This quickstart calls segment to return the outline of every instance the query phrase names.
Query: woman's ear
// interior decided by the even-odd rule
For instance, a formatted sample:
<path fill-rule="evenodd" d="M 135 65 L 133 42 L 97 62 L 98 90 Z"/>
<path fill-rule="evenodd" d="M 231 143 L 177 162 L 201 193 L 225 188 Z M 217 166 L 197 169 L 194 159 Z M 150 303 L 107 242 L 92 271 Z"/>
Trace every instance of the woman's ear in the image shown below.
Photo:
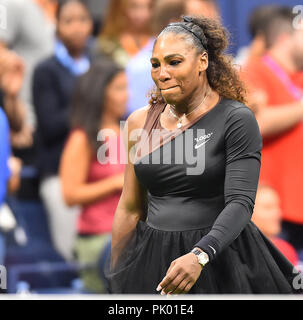
<path fill-rule="evenodd" d="M 201 55 L 200 53 L 199 62 L 199 75 L 203 72 L 208 68 L 208 55 L 206 51 L 204 51 Z"/>

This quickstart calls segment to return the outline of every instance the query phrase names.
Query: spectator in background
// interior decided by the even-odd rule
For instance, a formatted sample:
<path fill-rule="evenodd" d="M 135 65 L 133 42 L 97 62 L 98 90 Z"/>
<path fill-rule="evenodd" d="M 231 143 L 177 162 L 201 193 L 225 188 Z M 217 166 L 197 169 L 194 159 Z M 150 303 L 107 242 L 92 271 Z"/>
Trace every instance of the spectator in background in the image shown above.
<path fill-rule="evenodd" d="M 264 55 L 269 48 L 271 41 L 271 25 L 272 17 L 275 16 L 275 11 L 280 12 L 280 5 L 262 5 L 253 10 L 249 18 L 248 25 L 249 32 L 252 39 L 250 45 L 240 48 L 235 59 L 235 63 L 239 65 L 243 65 L 251 59 L 258 58 Z"/>
<path fill-rule="evenodd" d="M 130 58 L 134 56 L 142 49 L 146 46 L 150 45 L 150 42 L 153 41 L 150 25 L 151 23 L 152 11 L 155 0 L 110 0 L 108 10 L 101 33 L 97 42 L 97 46 L 96 50 L 98 54 L 104 55 L 109 57 L 122 67 L 126 66 Z"/>
<path fill-rule="evenodd" d="M 267 49 L 266 45 L 268 41 L 267 37 L 268 25 L 270 21 L 271 15 L 273 11 L 279 9 L 279 5 L 263 5 L 254 9 L 250 15 L 248 21 L 248 25 L 249 33 L 251 37 L 251 43 L 247 46 L 240 48 L 235 59 L 235 63 L 239 65 L 243 65 L 250 59 L 257 58 L 264 55 Z"/>
<path fill-rule="evenodd" d="M 52 238 L 55 246 L 66 259 L 72 259 L 72 247 L 74 238 L 76 217 L 75 211 L 67 207 L 63 201 L 58 174 L 58 168 L 62 150 L 69 132 L 69 126 L 70 104 L 75 82 L 77 78 L 88 70 L 90 65 L 90 60 L 87 54 L 87 46 L 92 28 L 92 21 L 86 6 L 79 0 L 66 0 L 59 5 L 57 16 L 57 34 L 58 40 L 55 47 L 54 55 L 39 64 L 34 72 L 33 86 L 34 104 L 38 122 L 37 135 L 39 139 L 37 149 L 38 166 L 41 178 L 40 193 L 48 213 Z"/>
<path fill-rule="evenodd" d="M 149 41 L 151 42 L 141 50 L 132 58 L 127 62 L 126 71 L 128 79 L 129 91 L 129 97 L 127 115 L 143 106 L 148 104 L 148 94 L 154 86 L 154 83 L 151 77 L 150 68 L 150 60 L 152 53 L 153 41 Z M 152 23 L 152 33 L 157 36 L 168 23 L 178 21 L 185 11 L 184 0 L 163 0 L 161 1 L 157 1 L 153 12 Z"/>
<path fill-rule="evenodd" d="M 269 42 L 265 45 L 269 48 L 265 56 L 250 60 L 243 69 L 243 79 L 247 82 L 250 95 L 257 91 L 262 92 L 266 98 L 264 104 L 259 106 L 256 115 L 263 138 L 262 162 L 261 171 L 261 179 L 268 182 L 279 193 L 283 215 L 282 233 L 284 238 L 294 246 L 300 255 L 303 249 L 303 204 L 302 200 L 303 164 L 303 97 L 302 92 L 291 79 L 293 74 L 303 69 L 303 30 L 297 30 L 293 28 L 293 15 L 291 9 L 286 7 L 280 7 L 271 14 L 267 33 Z"/>
<path fill-rule="evenodd" d="M 215 0 L 186 0 L 185 3 L 185 14 L 188 15 L 202 15 L 208 18 L 215 19 L 219 19 L 220 17 L 218 8 L 217 3 Z"/>
<path fill-rule="evenodd" d="M 257 226 L 265 236 L 267 236 L 284 255 L 294 266 L 298 266 L 298 256 L 295 249 L 286 241 L 278 237 L 281 231 L 282 215 L 279 196 L 275 190 L 269 186 L 260 184 L 259 185 L 257 193 L 256 198 L 252 220 Z"/>
<path fill-rule="evenodd" d="M 13 147 L 25 147 L 32 143 L 32 136 L 31 132 L 26 132 L 22 129 L 26 120 L 25 117 L 25 111 L 24 104 L 18 96 L 24 79 L 24 64 L 22 59 L 13 51 L 3 47 L 0 50 L 0 109 L 3 108 L 9 123 L 9 130 L 10 142 Z M 9 159 L 9 164 L 11 171 L 11 176 L 8 185 L 8 190 L 11 192 L 15 192 L 19 189 L 21 180 L 20 176 L 22 165 L 22 161 L 17 157 L 11 155 Z M 20 134 L 21 130 L 23 134 Z"/>
<path fill-rule="evenodd" d="M 25 132 L 30 124 L 31 127 L 35 125 L 35 117 L 32 105 L 32 74 L 34 69 L 38 62 L 50 55 L 53 50 L 54 38 L 54 16 L 56 1 L 48 0 L 28 0 L 24 1 L 16 0 L 0 0 L 0 4 L 6 8 L 6 14 L 7 28 L 4 29 L 0 28 L 0 45 L 9 48 L 17 53 L 23 60 L 26 66 L 25 77 L 20 95 L 21 99 L 25 103 L 27 110 L 27 126 L 24 128 Z"/>
<path fill-rule="evenodd" d="M 184 16 L 185 12 L 185 1 L 183 0 L 163 0 L 161 1 L 156 1 L 154 9 L 152 19 L 152 31 L 154 36 L 157 37 L 159 34 L 168 23 L 180 21 L 183 14 Z"/>
<path fill-rule="evenodd" d="M 252 38 L 251 43 L 247 46 L 240 48 L 235 58 L 235 64 L 241 68 L 242 67 L 251 60 L 258 59 L 264 55 L 269 48 L 270 40 L 271 18 L 275 15 L 275 11 L 280 12 L 280 5 L 263 5 L 256 8 L 251 14 L 248 22 L 249 32 Z M 259 107 L 267 104 L 267 98 L 265 92 L 261 90 L 256 90 L 250 94 L 249 101 L 249 107 L 256 113 Z"/>
<path fill-rule="evenodd" d="M 109 0 L 82 0 L 82 1 L 88 8 L 93 19 L 94 26 L 93 35 L 97 37 L 101 28 L 103 24 Z"/>
<path fill-rule="evenodd" d="M 62 182 L 64 198 L 68 205 L 78 205 L 82 206 L 81 214 L 78 221 L 78 236 L 75 248 L 78 261 L 82 264 L 93 266 L 94 267 L 83 271 L 82 275 L 86 289 L 95 293 L 105 293 L 105 287 L 101 280 L 97 267 L 97 263 L 101 254 L 110 243 L 111 233 L 114 213 L 119 200 L 123 184 L 124 161 L 120 163 L 124 153 L 120 154 L 120 130 L 119 121 L 125 113 L 127 98 L 127 81 L 125 73 L 115 65 L 110 62 L 102 60 L 92 66 L 89 72 L 80 78 L 76 88 L 73 102 L 72 123 L 72 131 L 65 147 L 61 162 L 60 175 Z M 117 159 L 111 158 L 107 163 L 100 154 L 97 159 L 98 148 L 100 144 L 97 140 L 99 130 L 103 130 L 105 142 L 100 146 L 106 146 L 111 150 L 109 154 L 117 154 Z"/>
<path fill-rule="evenodd" d="M 36 123 L 36 119 L 33 106 L 32 95 L 32 76 L 35 66 L 43 59 L 50 55 L 53 50 L 55 25 L 54 27 L 54 13 L 56 5 L 56 0 L 0 0 L 1 7 L 5 8 L 6 28 L 0 28 L 0 46 L 3 48 L 9 48 L 14 52 L 22 59 L 22 63 L 17 63 L 18 66 L 24 65 L 24 71 L 21 66 L 9 75 L 16 77 L 16 72 L 23 75 L 17 95 L 8 97 L 7 92 L 4 92 L 4 101 L 3 106 L 6 110 L 8 104 L 10 109 L 18 110 L 14 107 L 22 102 L 23 106 L 22 125 L 20 129 L 16 130 L 14 126 L 11 126 L 11 137 L 12 151 L 15 156 L 21 159 L 23 164 L 22 169 L 21 184 L 17 194 L 17 199 L 23 208 L 30 202 L 39 200 L 38 195 L 38 183 L 37 170 L 35 166 L 35 149 L 34 134 Z M 10 125 L 12 123 L 9 111 L 8 114 Z M 10 79 L 7 83 L 11 83 Z"/>
<path fill-rule="evenodd" d="M 33 144 L 32 130 L 26 126 L 26 110 L 23 102 L 19 97 L 19 93 L 23 83 L 24 78 L 25 66 L 23 60 L 13 51 L 3 47 L 0 50 L 0 106 L 2 106 L 8 119 L 10 127 L 10 137 L 13 148 L 25 148 Z"/>

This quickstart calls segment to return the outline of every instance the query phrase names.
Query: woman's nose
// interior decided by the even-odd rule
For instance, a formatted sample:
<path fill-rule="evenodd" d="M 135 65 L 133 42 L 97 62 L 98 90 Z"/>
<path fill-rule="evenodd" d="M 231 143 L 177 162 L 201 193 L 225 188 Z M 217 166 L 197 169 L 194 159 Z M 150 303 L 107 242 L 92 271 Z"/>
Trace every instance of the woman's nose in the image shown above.
<path fill-rule="evenodd" d="M 161 67 L 160 69 L 159 80 L 163 82 L 170 79 L 170 76 L 165 67 Z"/>

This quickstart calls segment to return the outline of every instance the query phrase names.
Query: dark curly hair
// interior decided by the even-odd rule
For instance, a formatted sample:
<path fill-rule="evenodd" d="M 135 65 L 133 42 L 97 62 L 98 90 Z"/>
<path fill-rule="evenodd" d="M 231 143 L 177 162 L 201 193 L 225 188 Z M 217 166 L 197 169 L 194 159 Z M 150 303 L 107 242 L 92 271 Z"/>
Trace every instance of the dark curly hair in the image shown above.
<path fill-rule="evenodd" d="M 165 27 L 158 36 L 158 38 L 164 34 L 172 32 L 176 34 L 183 35 L 185 40 L 191 42 L 193 46 L 197 49 L 198 53 L 203 53 L 205 50 L 208 54 L 208 67 L 206 71 L 208 81 L 211 88 L 224 98 L 236 100 L 245 104 L 245 95 L 246 91 L 243 83 L 239 77 L 238 70 L 233 66 L 232 57 L 224 52 L 228 45 L 229 35 L 227 31 L 218 21 L 203 17 L 182 16 L 183 20 L 182 22 L 172 23 Z M 151 92 L 149 103 L 153 104 L 159 102 L 165 102 L 159 90 L 157 88 Z"/>

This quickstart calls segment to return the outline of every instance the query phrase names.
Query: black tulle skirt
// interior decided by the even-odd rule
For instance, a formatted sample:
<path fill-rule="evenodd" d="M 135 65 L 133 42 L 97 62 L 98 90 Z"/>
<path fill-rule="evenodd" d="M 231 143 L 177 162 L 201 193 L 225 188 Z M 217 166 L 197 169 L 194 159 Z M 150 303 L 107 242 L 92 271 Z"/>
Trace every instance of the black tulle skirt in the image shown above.
<path fill-rule="evenodd" d="M 277 294 L 301 293 L 294 285 L 295 278 L 298 274 L 294 267 L 258 229 L 251 221 L 235 241 L 223 251 L 211 262 L 204 267 L 199 278 L 189 292 L 189 294 Z M 165 231 L 152 228 L 145 222 L 139 221 L 135 231 L 129 239 L 113 268 L 109 259 L 106 264 L 105 274 L 109 293 L 150 294 L 160 294 L 155 290 L 164 277 L 172 261 L 181 256 L 187 254 L 198 241 L 209 232 L 211 228 L 187 231 Z"/>

